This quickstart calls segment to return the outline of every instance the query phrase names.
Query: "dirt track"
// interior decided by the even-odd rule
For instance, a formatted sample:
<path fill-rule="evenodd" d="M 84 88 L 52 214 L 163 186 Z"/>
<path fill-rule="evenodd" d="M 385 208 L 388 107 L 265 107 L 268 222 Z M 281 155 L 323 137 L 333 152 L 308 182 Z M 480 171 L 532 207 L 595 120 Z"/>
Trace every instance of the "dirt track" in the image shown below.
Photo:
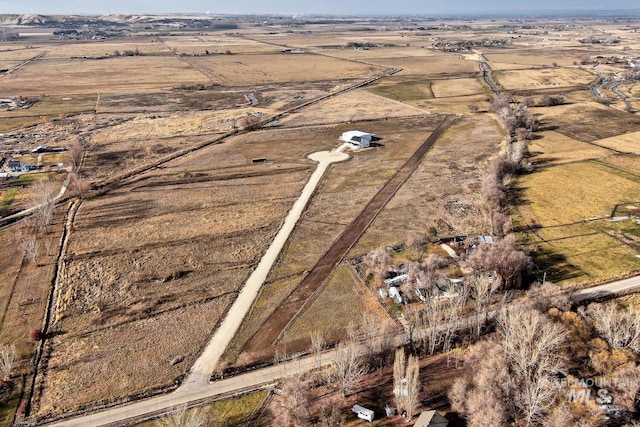
<path fill-rule="evenodd" d="M 389 181 L 378 192 L 370 201 L 356 219 L 351 223 L 290 295 L 271 315 L 246 345 L 243 350 L 248 356 L 250 363 L 257 363 L 273 357 L 275 352 L 275 343 L 281 332 L 303 307 L 305 303 L 320 287 L 325 280 L 353 247 L 389 201 L 411 175 L 426 154 L 443 133 L 455 120 L 455 116 L 449 114 Z M 293 349 L 289 346 L 286 350 L 295 352 L 303 349 Z"/>

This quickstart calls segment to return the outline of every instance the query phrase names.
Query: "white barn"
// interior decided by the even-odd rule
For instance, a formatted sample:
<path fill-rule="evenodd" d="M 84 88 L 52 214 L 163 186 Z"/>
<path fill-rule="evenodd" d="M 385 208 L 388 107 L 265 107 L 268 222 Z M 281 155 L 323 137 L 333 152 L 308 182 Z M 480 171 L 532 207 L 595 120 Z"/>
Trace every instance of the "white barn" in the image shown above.
<path fill-rule="evenodd" d="M 356 148 L 369 148 L 372 138 L 371 134 L 359 131 L 349 131 L 342 133 L 341 137 L 340 139 L 345 142 Z"/>

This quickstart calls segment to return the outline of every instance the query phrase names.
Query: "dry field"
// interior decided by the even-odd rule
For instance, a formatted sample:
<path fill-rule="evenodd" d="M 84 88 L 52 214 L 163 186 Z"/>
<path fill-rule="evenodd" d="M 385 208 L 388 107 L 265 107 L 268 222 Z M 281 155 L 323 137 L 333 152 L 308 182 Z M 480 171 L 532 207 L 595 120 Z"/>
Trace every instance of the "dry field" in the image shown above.
<path fill-rule="evenodd" d="M 482 49 L 482 53 L 491 63 L 494 70 L 508 70 L 516 68 L 520 69 L 528 69 L 536 67 L 551 67 L 555 64 L 560 67 L 570 67 L 579 63 L 593 51 L 586 49 L 572 49 L 528 47 L 530 48 L 500 49 L 502 50 L 490 49 Z"/>
<path fill-rule="evenodd" d="M 481 94 L 467 96 L 449 97 L 412 101 L 410 103 L 418 107 L 435 113 L 444 114 L 448 113 L 463 114 L 468 114 L 469 112 L 468 105 L 473 104 L 478 105 L 479 111 L 484 112 L 489 111 L 490 107 L 491 96 L 488 91 Z"/>
<path fill-rule="evenodd" d="M 571 104 L 545 108 L 536 108 L 535 112 L 539 115 L 542 129 L 554 130 L 570 138 L 586 142 L 594 142 L 601 139 L 616 137 L 620 135 L 636 131 L 640 125 L 640 117 L 618 110 L 606 107 L 596 102 Z"/>
<path fill-rule="evenodd" d="M 322 331 L 325 342 L 335 342 L 344 336 L 344 332 L 351 324 L 356 325 L 362 322 L 362 313 L 370 313 L 376 316 L 380 330 L 394 326 L 392 321 L 377 300 L 376 296 L 358 279 L 347 265 L 341 264 L 334 272 L 324 285 L 318 290 L 318 294 L 309 306 L 298 315 L 285 330 L 278 344 L 286 346 L 291 343 L 295 346 L 297 342 L 304 342 L 310 347 L 310 334 L 315 331 Z"/>
<path fill-rule="evenodd" d="M 380 137 L 380 147 L 375 147 L 356 153 L 350 161 L 333 165 L 309 205 L 269 277 L 270 280 L 276 280 L 294 274 L 299 274 L 314 265 L 347 225 L 357 216 L 371 198 L 387 181 L 427 137 L 436 124 L 438 116 L 428 117 L 422 119 L 414 118 L 397 121 L 364 123 L 359 127 Z M 329 128 L 338 135 L 349 127 L 355 128 L 358 123 Z M 309 241 L 316 242 L 312 247 L 307 246 Z M 390 125 L 394 127 L 392 132 L 388 129 Z"/>
<path fill-rule="evenodd" d="M 204 419 L 204 425 L 217 425 L 221 427 L 243 426 L 250 427 L 250 423 L 255 421 L 254 417 L 258 415 L 270 396 L 271 391 L 267 390 L 261 390 L 255 392 L 214 402 L 195 409 L 187 410 L 187 414 L 191 411 L 197 411 L 198 416 Z M 158 421 L 154 420 L 136 424 L 135 427 L 158 427 Z"/>
<path fill-rule="evenodd" d="M 528 202 L 537 220 L 537 224 L 544 227 L 567 224 L 595 218 L 608 217 L 616 204 L 640 200 L 640 186 L 637 178 L 632 180 L 616 171 L 594 162 L 584 162 L 559 166 L 538 171 L 533 174 L 522 177 L 519 182 L 523 193 L 523 201 Z M 606 182 L 606 186 L 599 185 Z"/>
<path fill-rule="evenodd" d="M 632 132 L 594 141 L 594 144 L 600 145 L 609 148 L 622 152 L 632 154 L 640 154 L 640 145 L 638 142 L 640 139 L 640 131 L 636 132 Z"/>
<path fill-rule="evenodd" d="M 0 59 L 2 62 L 2 67 L 7 69 L 19 64 L 25 61 L 33 58 L 45 52 L 45 50 L 41 48 L 35 48 L 31 49 L 0 50 Z"/>
<path fill-rule="evenodd" d="M 170 89 L 181 83 L 195 84 L 200 83 L 207 85 L 211 83 L 210 79 L 177 57 L 139 56 L 137 57 L 117 57 L 100 60 L 62 59 L 39 59 L 2 78 L 2 83 L 5 90 L 12 94 L 27 95 L 82 93 L 111 92 L 138 92 Z M 53 80 L 57 83 L 52 85 Z"/>
<path fill-rule="evenodd" d="M 430 99 L 434 97 L 431 87 L 431 81 L 414 76 L 399 76 L 395 75 L 377 82 L 367 87 L 367 90 L 381 96 L 403 102 Z"/>
<path fill-rule="evenodd" d="M 252 39 L 288 47 L 302 49 L 318 49 L 327 53 L 336 52 L 351 42 L 368 43 L 388 45 L 393 45 L 393 49 L 406 47 L 409 40 L 401 35 L 397 32 L 391 31 L 379 32 L 374 29 L 373 31 L 353 31 L 354 27 L 350 30 L 346 26 L 343 31 L 338 27 L 322 30 L 316 30 L 309 26 L 309 31 L 304 31 L 292 33 L 284 32 L 273 34 L 266 34 L 262 33 L 249 35 Z M 365 52 L 369 52 L 378 51 L 384 48 L 375 48 Z"/>
<path fill-rule="evenodd" d="M 306 54 L 292 54 L 282 53 L 275 56 L 263 54 L 249 55 L 221 55 L 190 58 L 194 64 L 205 69 L 226 85 L 234 86 L 239 85 L 256 85 L 268 83 L 287 83 L 308 81 L 365 79 L 382 74 L 386 70 L 381 67 L 331 58 L 325 56 Z"/>
<path fill-rule="evenodd" d="M 127 51 L 135 52 L 136 50 L 142 55 L 147 56 L 151 55 L 155 56 L 160 55 L 169 56 L 173 53 L 165 47 L 153 37 L 133 37 L 128 39 L 80 42 L 72 43 L 55 43 L 43 45 L 47 50 L 46 58 L 49 59 L 67 58 L 85 56 L 92 56 L 97 57 L 114 55 L 116 51 L 123 55 Z"/>
<path fill-rule="evenodd" d="M 187 54 L 206 55 L 206 51 L 213 55 L 216 54 L 223 54 L 230 52 L 233 54 L 271 54 L 279 52 L 279 47 L 246 39 L 242 37 L 234 37 L 221 34 L 211 34 L 204 36 L 200 35 L 180 36 L 164 36 L 159 39 L 169 48 L 181 53 Z"/>
<path fill-rule="evenodd" d="M 590 162 L 580 162 L 540 170 L 519 180 L 518 187 L 520 201 L 517 208 L 534 230 L 529 239 L 531 249 L 537 251 L 541 268 L 549 268 L 549 280 L 561 282 L 582 282 L 604 277 L 609 277 L 640 268 L 640 261 L 636 256 L 638 250 L 623 243 L 613 234 L 617 229 L 607 221 L 616 204 L 640 200 L 640 178 L 621 169 L 608 167 L 606 163 Z"/>
<path fill-rule="evenodd" d="M 410 47 L 402 45 L 398 46 L 378 47 L 366 50 L 360 49 L 338 48 L 340 49 L 322 49 L 318 51 L 327 55 L 346 59 L 357 60 L 375 63 L 379 60 L 388 60 L 396 58 L 418 58 L 425 59 L 442 57 L 441 53 L 428 49 L 417 47 Z"/>
<path fill-rule="evenodd" d="M 529 145 L 529 151 L 531 155 L 530 161 L 535 165 L 554 165 L 579 161 L 601 158 L 612 155 L 610 150 L 570 138 L 555 131 L 542 131 L 536 133 L 536 139 L 532 140 Z"/>
<path fill-rule="evenodd" d="M 68 250 L 63 257 L 54 328 L 33 403 L 36 417 L 47 417 L 170 388 L 184 376 L 267 247 L 315 166 L 305 155 L 338 147 L 340 133 L 358 128 L 381 138 L 372 148 L 353 152 L 349 161 L 331 166 L 287 243 L 251 311 L 224 357 L 227 364 L 243 365 L 242 347 L 378 191 L 443 119 L 432 112 L 460 114 L 351 251 L 350 258 L 379 247 L 402 244 L 409 235 L 435 228 L 440 236 L 487 233 L 488 225 L 481 206 L 480 181 L 504 134 L 488 110 L 491 93 L 482 80 L 477 58 L 431 50 L 432 42 L 512 38 L 509 48 L 478 48 L 493 66 L 495 79 L 520 98 L 562 92 L 568 104 L 552 107 L 531 107 L 542 123 L 530 147 L 532 163 L 545 167 L 520 178 L 513 193 L 515 225 L 538 227 L 523 237 L 553 281 L 585 281 L 640 268 L 634 247 L 620 240 L 634 225 L 607 221 L 616 203 L 640 201 L 640 166 L 636 155 L 618 155 L 614 150 L 637 153 L 638 116 L 597 104 L 589 86 L 597 80 L 595 72 L 572 65 L 590 53 L 623 52 L 621 47 L 583 45 L 574 40 L 589 34 L 587 29 L 524 29 L 506 21 L 479 24 L 426 22 L 427 30 L 408 30 L 394 23 L 385 29 L 369 24 L 287 27 L 246 25 L 232 31 L 240 36 L 205 30 L 87 42 L 60 41 L 38 42 L 33 49 L 5 50 L 15 45 L 1 44 L 0 59 L 9 67 L 47 50 L 48 54 L 0 78 L 5 95 L 41 96 L 29 110 L 0 111 L 0 130 L 27 134 L 19 149 L 43 140 L 56 147 L 83 141 L 88 151 L 80 174 L 88 185 L 111 181 L 107 192 L 83 201 L 71 229 Z M 40 325 L 53 272 L 52 264 L 64 208 L 60 207 L 52 235 L 42 238 L 39 265 L 27 262 L 17 242 L 19 229 L 0 232 L 2 245 L 0 304 L 3 314 L 2 343 L 17 339 L 26 365 L 32 346 L 24 339 L 31 327 Z M 340 338 L 349 322 L 359 320 L 362 311 L 376 312 L 382 323 L 391 321 L 373 296 L 343 263 L 285 333 L 281 344 L 293 345 L 318 328 L 331 340 Z M 310 105 L 266 128 L 216 140 L 250 113 L 267 117 L 398 67 L 404 71 L 368 86 Z M 144 56 L 83 60 L 70 57 L 107 55 L 138 49 Z M 183 156 L 125 180 L 116 179 L 178 153 Z M 364 50 L 341 49 L 349 42 L 395 45 Z M 16 196 L 15 207 L 25 203 L 27 192 L 3 192 L 2 200 Z M 598 66 L 600 72 L 620 70 L 617 65 Z M 633 33 L 618 31 L 630 47 Z M 621 89 L 638 98 L 636 85 Z M 478 104 L 480 113 L 469 114 L 468 104 Z M 279 53 L 283 46 L 307 53 Z"/>
<path fill-rule="evenodd" d="M 66 259 L 56 312 L 56 338 L 48 343 L 51 353 L 46 371 L 38 383 L 43 391 L 37 407 L 40 417 L 76 409 L 102 401 L 114 401 L 144 392 L 171 386 L 174 380 L 185 374 L 210 336 L 218 321 L 277 230 L 288 209 L 311 173 L 307 165 L 282 162 L 246 166 L 246 160 L 234 142 L 204 151 L 188 161 L 182 160 L 101 198 L 85 201 L 78 212 Z M 176 356 L 185 356 L 184 362 L 172 366 L 168 362 Z"/>
<path fill-rule="evenodd" d="M 403 76 L 409 75 L 414 76 L 420 76 L 423 78 L 470 77 L 480 72 L 477 63 L 470 61 L 466 61 L 455 54 L 445 54 L 443 53 L 436 56 L 418 57 L 399 57 L 377 58 L 374 62 L 383 66 L 391 68 L 398 67 L 404 70 L 398 75 Z"/>
<path fill-rule="evenodd" d="M 597 81 L 597 77 L 590 72 L 584 70 L 572 68 L 546 68 L 542 69 L 511 70 L 494 72 L 494 77 L 506 90 L 541 89 L 565 88 L 577 86 L 587 86 Z"/>
<path fill-rule="evenodd" d="M 496 123 L 486 116 L 475 116 L 468 118 L 460 119 L 444 134 L 411 177 L 392 199 L 352 251 L 351 256 L 360 255 L 379 247 L 394 246 L 403 243 L 410 233 L 422 234 L 431 227 L 436 227 L 440 236 L 447 236 L 463 234 L 478 234 L 487 229 L 486 219 L 481 211 L 480 182 L 489 159 L 495 152 L 502 135 Z"/>
<path fill-rule="evenodd" d="M 355 122 L 369 120 L 376 120 L 425 115 L 425 111 L 397 101 L 362 90 L 355 90 L 332 97 L 319 103 L 314 107 L 279 121 L 280 125 L 287 127 L 327 124 L 345 122 Z M 373 104 L 376 108 L 370 108 Z"/>
<path fill-rule="evenodd" d="M 50 289 L 50 280 L 54 270 L 55 255 L 57 251 L 61 233 L 61 225 L 63 218 L 64 207 L 57 210 L 49 234 L 38 234 L 37 258 L 35 262 L 29 260 L 25 255 L 25 251 L 20 242 L 25 233 L 22 227 L 13 227 L 0 233 L 0 345 L 16 345 L 18 357 L 14 371 L 15 386 L 0 406 L 0 424 L 10 426 L 21 394 L 30 388 L 20 381 L 20 372 L 30 372 L 32 365 L 30 361 L 33 356 L 35 344 L 29 341 L 29 334 L 32 329 L 41 327 Z"/>
<path fill-rule="evenodd" d="M 477 78 L 467 78 L 465 79 L 456 79 L 432 80 L 431 89 L 437 99 L 438 98 L 465 96 L 475 95 L 484 93 L 484 86 Z"/>

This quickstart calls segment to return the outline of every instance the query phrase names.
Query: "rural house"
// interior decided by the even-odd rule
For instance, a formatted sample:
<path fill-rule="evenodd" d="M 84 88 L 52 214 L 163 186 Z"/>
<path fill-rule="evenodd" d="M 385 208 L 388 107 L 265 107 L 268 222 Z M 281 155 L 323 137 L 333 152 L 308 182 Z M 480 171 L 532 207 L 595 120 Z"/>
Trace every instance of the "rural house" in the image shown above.
<path fill-rule="evenodd" d="M 359 131 L 349 131 L 342 133 L 340 140 L 350 144 L 353 148 L 369 148 L 372 138 L 371 134 Z"/>

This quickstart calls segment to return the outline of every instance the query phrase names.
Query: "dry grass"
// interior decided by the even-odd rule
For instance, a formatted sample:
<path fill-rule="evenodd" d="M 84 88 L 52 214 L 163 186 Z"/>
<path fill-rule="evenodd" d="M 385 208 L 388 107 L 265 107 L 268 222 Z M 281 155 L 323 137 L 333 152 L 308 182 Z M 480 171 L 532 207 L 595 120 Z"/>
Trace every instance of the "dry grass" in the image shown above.
<path fill-rule="evenodd" d="M 640 268 L 640 260 L 635 255 L 639 252 L 623 244 L 614 238 L 600 231 L 597 224 L 561 227 L 554 229 L 543 228 L 537 231 L 540 235 L 545 237 L 549 242 L 539 242 L 529 246 L 540 252 L 561 254 L 560 260 L 546 267 L 543 261 L 539 266 L 544 269 L 548 268 L 548 280 L 561 283 L 584 282 L 596 279 L 611 277 Z"/>
<path fill-rule="evenodd" d="M 438 98 L 415 101 L 411 101 L 410 104 L 434 113 L 446 114 L 450 113 L 463 114 L 469 114 L 468 105 L 473 104 L 477 105 L 480 111 L 489 111 L 491 96 L 487 93 L 483 93 L 478 95 Z"/>
<path fill-rule="evenodd" d="M 207 49 L 211 55 L 220 54 L 225 54 L 228 50 L 233 54 L 261 54 L 276 53 L 280 51 L 279 47 L 254 41 L 239 37 L 233 37 L 221 34 L 210 34 L 206 35 L 172 36 L 163 36 L 161 39 L 165 45 L 181 53 L 189 55 L 193 54 L 202 55 L 206 55 Z"/>
<path fill-rule="evenodd" d="M 295 288 L 302 281 L 302 276 L 289 277 L 289 278 L 265 284 L 261 290 L 250 311 L 244 319 L 239 329 L 225 351 L 221 359 L 229 364 L 234 364 L 242 348 L 253 336 L 260 328 L 264 322 Z M 243 361 L 238 361 L 239 365 Z"/>
<path fill-rule="evenodd" d="M 471 118 L 461 119 L 444 134 L 404 186 L 400 189 L 353 250 L 351 256 L 363 254 L 375 248 L 391 246 L 403 243 L 409 232 L 424 234 L 431 227 L 436 227 L 440 235 L 450 235 L 485 232 L 487 228 L 486 220 L 480 212 L 481 202 L 479 193 L 480 180 L 489 157 L 496 151 L 502 135 L 497 125 L 489 117 L 477 115 Z"/>
<path fill-rule="evenodd" d="M 606 163 L 618 168 L 637 174 L 640 174 L 640 158 L 635 155 L 617 155 L 606 158 Z"/>
<path fill-rule="evenodd" d="M 270 392 L 266 390 L 261 390 L 256 392 L 245 394 L 237 397 L 216 401 L 210 404 L 199 407 L 196 409 L 200 415 L 204 417 L 204 425 L 216 425 L 220 427 L 240 427 L 242 426 L 251 427 L 250 423 L 253 417 L 264 405 Z M 137 427 L 157 427 L 157 421 L 148 421 L 134 425 Z"/>
<path fill-rule="evenodd" d="M 529 151 L 531 154 L 531 162 L 536 165 L 559 164 L 600 158 L 612 155 L 611 151 L 570 138 L 555 131 L 542 131 L 536 133 L 536 138 L 529 143 Z"/>
<path fill-rule="evenodd" d="M 406 77 L 400 77 L 395 75 L 390 77 L 380 80 L 369 86 L 365 89 L 381 96 L 399 101 L 411 101 L 434 98 L 434 95 L 431 89 L 431 82 L 424 79 L 414 79 Z"/>
<path fill-rule="evenodd" d="M 8 120 L 16 120 L 20 117 L 24 117 L 24 120 L 31 120 L 37 123 L 44 121 L 46 117 L 58 117 L 62 115 L 72 114 L 81 112 L 94 111 L 96 102 L 97 95 L 95 94 L 76 94 L 50 95 L 40 96 L 35 104 L 28 109 L 24 110 L 20 109 L 11 111 L 4 111 L 0 112 L 0 118 Z"/>
<path fill-rule="evenodd" d="M 431 84 L 431 88 L 436 98 L 450 97 L 467 96 L 480 94 L 484 93 L 484 88 L 478 79 L 472 78 L 468 78 L 466 79 L 457 79 L 433 80 Z"/>
<path fill-rule="evenodd" d="M 317 291 L 317 295 L 311 304 L 295 318 L 283 334 L 282 339 L 277 343 L 285 345 L 288 343 L 304 341 L 310 343 L 310 334 L 316 331 L 322 332 L 326 340 L 330 341 L 336 337 L 341 336 L 350 324 L 357 325 L 361 322 L 363 312 L 371 312 L 378 317 L 380 324 L 391 320 L 382 309 L 375 299 L 374 295 L 355 277 L 347 265 L 343 264 L 336 268 L 325 284 Z"/>
<path fill-rule="evenodd" d="M 640 144 L 637 143 L 640 137 L 640 132 L 631 132 L 628 133 L 594 141 L 595 144 L 601 145 L 605 147 L 611 148 L 615 150 L 627 153 L 636 154 L 636 155 L 640 154 Z"/>
<path fill-rule="evenodd" d="M 3 87 L 11 93 L 23 95 L 58 94 L 71 94 L 106 92 L 137 92 L 169 89 L 181 83 L 193 84 L 197 83 L 210 84 L 211 80 L 201 73 L 195 70 L 188 64 L 175 57 L 139 56 L 141 57 L 120 57 L 101 60 L 42 59 L 35 61 L 2 79 Z M 55 86 L 50 83 L 56 81 Z"/>
<path fill-rule="evenodd" d="M 9 50 L 0 50 L 0 60 L 2 60 L 2 68 L 10 68 L 14 64 L 18 64 L 24 61 L 35 57 L 45 51 L 41 48 L 29 49 L 23 49 L 15 48 L 16 46 L 12 44 L 13 49 Z"/>
<path fill-rule="evenodd" d="M 548 272 L 550 280 L 562 283 L 583 282 L 613 276 L 640 268 L 640 260 L 636 256 L 638 250 L 622 242 L 616 235 L 622 231 L 624 224 L 607 222 L 616 203 L 640 200 L 640 178 L 623 169 L 624 162 L 615 167 L 600 162 L 582 162 L 544 169 L 519 180 L 521 202 L 517 209 L 525 218 L 526 223 L 535 225 L 535 235 L 529 233 L 529 247 L 537 253 L 537 261 L 540 267 Z M 594 217 L 604 217 L 605 220 L 581 222 Z M 609 156 L 605 162 L 616 161 L 621 156 Z"/>
<path fill-rule="evenodd" d="M 129 39 L 111 40 L 70 43 L 62 43 L 47 46 L 48 49 L 47 58 L 65 58 L 85 56 L 93 56 L 97 57 L 114 55 L 114 51 L 119 51 L 121 55 L 126 51 L 137 51 L 142 55 L 148 56 L 151 55 L 163 55 L 168 56 L 173 54 L 166 47 L 156 41 L 155 37 L 133 37 Z"/>
<path fill-rule="evenodd" d="M 324 56 L 304 54 L 278 54 L 275 61 L 273 55 L 257 55 L 222 55 L 192 58 L 193 63 L 208 70 L 227 85 L 251 85 L 269 83 L 283 83 L 307 81 L 358 79 L 363 79 L 384 73 L 380 67 L 335 59 Z"/>
<path fill-rule="evenodd" d="M 470 61 L 466 61 L 458 56 L 453 54 L 438 54 L 437 56 L 415 57 L 400 57 L 376 58 L 375 63 L 391 68 L 395 67 L 399 67 L 403 69 L 399 76 L 419 76 L 423 78 L 463 77 L 465 74 L 472 75 L 479 72 L 477 63 Z"/>
<path fill-rule="evenodd" d="M 543 108 L 536 108 L 535 112 L 539 115 L 543 130 L 550 126 L 554 130 L 573 139 L 589 142 L 613 137 L 631 132 L 636 132 L 640 123 L 640 117 L 621 111 L 607 107 L 595 102 L 577 104 Z"/>
<path fill-rule="evenodd" d="M 640 184 L 616 173 L 612 170 L 594 162 L 586 162 L 559 166 L 538 171 L 536 173 L 524 176 L 518 182 L 523 203 L 528 203 L 535 216 L 537 224 L 544 227 L 554 225 L 561 225 L 598 217 L 608 217 L 617 203 L 630 202 L 640 200 Z"/>
<path fill-rule="evenodd" d="M 48 359 L 46 374 L 41 379 L 44 383 L 41 397 L 37 406 L 37 415 L 49 417 L 96 404 L 112 402 L 128 396 L 138 396 L 141 392 L 173 386 L 173 381 L 186 373 L 208 341 L 216 323 L 232 300 L 231 295 L 208 302 L 175 310 L 136 322 L 128 323 L 78 336 L 62 335 L 51 340 L 50 345 L 53 352 Z M 168 361 L 178 356 L 185 356 L 184 362 L 172 366 Z"/>
<path fill-rule="evenodd" d="M 581 62 L 583 58 L 589 54 L 589 50 L 585 49 L 568 49 L 554 48 L 548 49 L 536 47 L 501 50 L 483 49 L 484 56 L 491 62 L 492 67 L 496 70 L 502 70 L 507 69 L 508 65 L 514 65 L 524 69 L 534 67 L 551 67 L 554 63 L 561 67 L 568 67 Z"/>
<path fill-rule="evenodd" d="M 300 113 L 294 114 L 280 121 L 283 126 L 298 126 L 360 121 L 423 115 L 426 111 L 362 90 L 355 90 L 347 93 L 332 97 Z"/>
<path fill-rule="evenodd" d="M 567 68 L 546 68 L 544 69 L 534 69 L 503 71 L 497 71 L 493 74 L 495 79 L 507 90 L 511 90 L 559 88 L 579 86 L 586 86 L 598 80 L 593 73 L 579 69 Z"/>

